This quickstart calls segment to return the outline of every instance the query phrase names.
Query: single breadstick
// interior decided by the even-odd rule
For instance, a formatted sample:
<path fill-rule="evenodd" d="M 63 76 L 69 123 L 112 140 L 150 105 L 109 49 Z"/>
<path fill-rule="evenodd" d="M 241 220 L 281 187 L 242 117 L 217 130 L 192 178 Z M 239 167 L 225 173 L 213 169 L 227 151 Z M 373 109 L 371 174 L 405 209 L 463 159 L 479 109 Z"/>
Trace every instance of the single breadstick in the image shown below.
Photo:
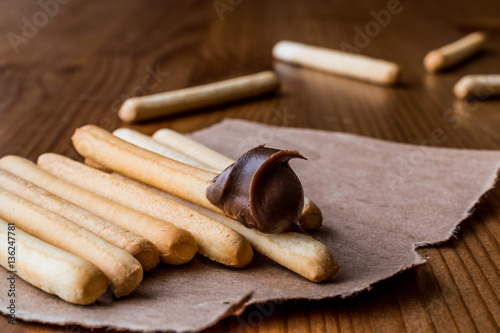
<path fill-rule="evenodd" d="M 217 174 L 212 172 L 196 168 L 165 157 L 136 146 L 116 137 L 102 128 L 92 125 L 86 125 L 77 129 L 72 137 L 74 147 L 81 155 L 94 161 L 106 167 L 147 184 L 158 187 L 168 192 L 218 212 L 222 213 L 222 210 L 211 204 L 205 193 L 212 180 Z"/>
<path fill-rule="evenodd" d="M 43 170 L 27 159 L 15 156 L 6 156 L 0 159 L 0 168 L 5 170 L 76 205 L 81 207 L 102 219 L 126 229 L 151 241 L 159 249 L 160 260 L 168 264 L 179 265 L 190 261 L 198 249 L 194 238 L 187 232 L 171 224 L 124 206 L 58 178 Z"/>
<path fill-rule="evenodd" d="M 196 159 L 191 157 L 186 154 L 179 152 L 183 149 L 171 149 L 160 143 L 154 140 L 149 136 L 134 130 L 125 128 L 119 128 L 113 132 L 113 136 L 114 135 L 128 142 L 145 149 L 167 157 L 171 159 L 176 160 L 183 163 L 194 166 L 198 168 L 209 169 L 207 165 L 201 162 Z"/>
<path fill-rule="evenodd" d="M 130 294 L 141 282 L 143 275 L 142 267 L 138 261 L 127 252 L 114 246 L 93 233 L 60 216 L 0 188 L 0 218 L 15 223 L 17 227 L 37 238 L 89 261 L 101 269 L 111 282 L 110 289 L 117 298 Z"/>
<path fill-rule="evenodd" d="M 244 226 L 240 223 L 224 215 L 216 213 L 212 211 L 177 197 L 153 187 L 136 181 L 119 174 L 113 173 L 113 176 L 145 189 L 179 203 L 228 226 L 240 233 L 248 239 L 256 251 L 266 256 L 274 261 L 308 279 L 315 282 L 321 282 L 327 280 L 340 268 L 326 246 L 309 236 L 293 232 L 288 232 L 276 234 L 271 234 L 263 233 L 255 229 L 251 229 Z"/>
<path fill-rule="evenodd" d="M 274 91 L 279 87 L 279 81 L 273 71 L 267 71 L 255 74 L 218 82 L 154 95 L 130 98 L 125 101 L 120 109 L 118 114 L 121 119 L 126 122 L 133 122 L 165 116 L 175 114 L 186 111 L 212 106 L 237 100 L 247 98 Z"/>
<path fill-rule="evenodd" d="M 309 230 L 310 231 L 319 229 L 322 225 L 323 220 L 323 216 L 321 210 L 312 200 L 307 197 L 304 197 L 304 207 L 301 215 L 299 219 L 299 226 L 305 230 Z"/>
<path fill-rule="evenodd" d="M 176 149 L 194 159 L 207 165 L 204 169 L 209 168 L 214 170 L 219 173 L 236 161 L 216 151 L 190 138 L 170 129 L 160 129 L 153 134 L 153 139 L 168 147 L 172 150 Z M 299 225 L 306 230 L 316 230 L 321 227 L 323 218 L 321 211 L 317 205 L 306 196 L 304 199 L 304 208 L 299 220 Z M 121 138 L 133 144 L 141 146 L 138 142 L 136 138 L 130 135 L 123 135 Z M 172 154 L 168 155 L 164 154 L 158 150 L 157 153 L 164 156 L 180 161 Z M 145 136 L 141 141 L 145 141 L 150 138 Z M 141 147 L 149 150 L 145 143 Z M 184 162 L 184 163 L 196 166 L 192 164 Z"/>
<path fill-rule="evenodd" d="M 445 68 L 452 66 L 464 60 L 482 49 L 486 40 L 486 35 L 481 32 L 474 32 L 454 42 L 441 47 L 441 48 L 431 51 L 424 57 L 424 66 L 428 72 L 433 73 Z"/>
<path fill-rule="evenodd" d="M 15 274 L 32 285 L 48 293 L 53 294 L 70 303 L 86 305 L 94 302 L 106 292 L 110 281 L 103 272 L 95 265 L 75 255 L 60 249 L 24 232 L 13 224 L 0 219 L 0 265 L 7 269 L 11 279 Z"/>
<path fill-rule="evenodd" d="M 253 252 L 248 241 L 236 232 L 222 224 L 176 203 L 115 178 L 107 174 L 60 155 L 48 153 L 40 156 L 38 160 L 39 166 L 54 175 L 105 197 L 149 215 L 169 222 L 190 232 L 196 240 L 200 252 L 211 259 L 231 267 L 241 268 L 247 266 L 253 258 Z"/>
<path fill-rule="evenodd" d="M 152 138 L 156 141 L 172 149 L 175 149 L 190 157 L 199 161 L 211 168 L 220 172 L 236 161 L 188 137 L 170 129 L 160 129 L 153 134 Z M 129 141 L 126 137 L 124 140 L 134 143 L 133 141 Z M 132 140 L 134 138 L 130 137 L 128 139 Z"/>
<path fill-rule="evenodd" d="M 126 251 L 136 258 L 141 264 L 144 270 L 147 271 L 155 267 L 159 261 L 159 256 L 158 249 L 150 241 L 123 228 L 103 220 L 87 211 L 36 186 L 4 170 L 0 170 L 0 188 L 1 188 L 30 202 L 64 217 L 71 221 L 103 238 L 110 243 Z"/>
<path fill-rule="evenodd" d="M 331 49 L 318 47 L 290 41 L 280 41 L 274 46 L 272 51 L 274 58 L 282 61 L 325 72 L 352 78 L 359 80 L 382 85 L 392 85 L 398 82 L 400 75 L 400 66 L 394 63 L 357 54 L 353 54 Z"/>
<path fill-rule="evenodd" d="M 457 98 L 463 99 L 469 97 L 489 98 L 490 96 L 500 95 L 500 75 L 466 75 L 459 80 L 455 85 L 453 90 Z"/>

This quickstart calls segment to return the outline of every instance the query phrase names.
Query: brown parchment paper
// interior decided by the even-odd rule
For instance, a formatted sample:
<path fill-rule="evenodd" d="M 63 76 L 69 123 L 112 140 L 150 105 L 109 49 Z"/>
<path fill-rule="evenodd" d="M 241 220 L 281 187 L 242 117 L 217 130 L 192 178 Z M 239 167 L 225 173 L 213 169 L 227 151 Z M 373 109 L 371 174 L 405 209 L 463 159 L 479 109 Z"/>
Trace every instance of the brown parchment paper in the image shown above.
<path fill-rule="evenodd" d="M 292 161 L 292 166 L 303 183 L 307 195 L 319 205 L 324 215 L 324 227 L 311 235 L 327 244 L 342 268 L 330 281 L 319 284 L 312 283 L 265 258 L 257 254 L 250 267 L 242 270 L 229 269 L 199 256 L 183 267 L 169 267 L 163 264 L 146 274 L 140 287 L 128 297 L 116 301 L 109 294 L 91 306 L 77 306 L 66 303 L 31 286 L 17 277 L 16 284 L 16 318 L 38 322 L 149 331 L 163 330 L 180 331 L 197 331 L 212 325 L 224 317 L 241 311 L 247 304 L 282 299 L 319 299 L 338 296 L 346 297 L 365 289 L 374 283 L 425 261 L 414 251 L 417 246 L 438 243 L 448 239 L 484 193 L 494 185 L 500 163 L 500 152 L 428 148 L 387 142 L 346 134 L 300 129 L 272 127 L 244 121 L 228 120 L 193 134 L 194 138 L 235 159 L 251 147 L 264 143 L 271 147 L 299 150 L 309 161 Z M 6 269 L 0 269 L 0 295 L 1 311 L 6 312 L 8 283 Z"/>

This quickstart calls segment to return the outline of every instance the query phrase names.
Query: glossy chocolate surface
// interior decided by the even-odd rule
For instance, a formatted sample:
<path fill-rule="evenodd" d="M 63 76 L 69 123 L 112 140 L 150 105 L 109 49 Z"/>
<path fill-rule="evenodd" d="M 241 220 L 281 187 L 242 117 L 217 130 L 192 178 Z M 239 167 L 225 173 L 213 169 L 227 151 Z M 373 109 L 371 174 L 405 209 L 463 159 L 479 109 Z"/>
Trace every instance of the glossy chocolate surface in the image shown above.
<path fill-rule="evenodd" d="M 303 189 L 299 179 L 290 167 L 288 161 L 293 158 L 305 158 L 296 151 L 290 151 L 267 148 L 263 146 L 259 146 L 248 151 L 219 175 L 212 180 L 212 184 L 207 189 L 207 197 L 210 202 L 221 209 L 228 215 L 236 219 L 248 227 L 257 229 L 267 233 L 279 233 L 287 230 L 292 224 L 296 224 L 302 212 L 304 201 Z"/>

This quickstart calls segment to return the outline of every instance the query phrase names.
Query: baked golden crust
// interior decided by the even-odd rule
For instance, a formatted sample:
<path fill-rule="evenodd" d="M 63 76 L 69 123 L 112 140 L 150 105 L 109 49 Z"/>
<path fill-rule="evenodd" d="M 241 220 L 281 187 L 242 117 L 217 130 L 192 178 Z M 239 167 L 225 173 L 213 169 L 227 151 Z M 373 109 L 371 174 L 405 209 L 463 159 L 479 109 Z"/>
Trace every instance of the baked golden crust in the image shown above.
<path fill-rule="evenodd" d="M 105 293 L 110 281 L 98 267 L 88 261 L 68 252 L 64 251 L 24 232 L 16 227 L 14 234 L 17 257 L 14 266 L 17 275 L 34 286 L 48 293 L 53 294 L 68 302 L 76 304 L 89 304 L 95 301 Z M 8 223 L 0 218 L 0 245 L 2 249 L 8 249 Z M 0 264 L 9 270 L 7 251 L 0 251 Z"/>

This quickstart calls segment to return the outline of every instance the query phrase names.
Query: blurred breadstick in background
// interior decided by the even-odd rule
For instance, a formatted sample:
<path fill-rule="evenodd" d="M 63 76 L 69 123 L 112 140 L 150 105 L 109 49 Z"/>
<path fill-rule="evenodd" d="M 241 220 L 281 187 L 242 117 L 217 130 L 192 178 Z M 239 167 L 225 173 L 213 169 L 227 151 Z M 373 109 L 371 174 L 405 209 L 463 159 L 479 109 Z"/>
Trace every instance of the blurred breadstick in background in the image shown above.
<path fill-rule="evenodd" d="M 52 212 L 62 216 L 88 230 L 103 238 L 110 243 L 128 252 L 138 260 L 146 271 L 150 270 L 155 267 L 159 262 L 159 255 L 157 247 L 148 240 L 123 228 L 101 219 L 87 211 L 16 176 L 4 170 L 0 169 L 0 188 L 42 207 Z"/>
<path fill-rule="evenodd" d="M 24 232 L 13 224 L 9 224 L 5 221 L 0 219 L 0 255 L 0 264 L 9 271 L 15 271 L 17 275 L 27 282 L 48 293 L 53 294 L 70 303 L 86 305 L 94 302 L 105 293 L 109 285 L 109 281 L 105 274 L 95 265 L 80 257 L 60 249 Z M 8 257 L 8 243 L 13 237 L 15 244 L 17 257 L 15 264 Z"/>
<path fill-rule="evenodd" d="M 392 85 L 398 82 L 401 74 L 399 65 L 391 62 L 362 55 L 344 52 L 337 50 L 313 46 L 305 44 L 289 41 L 280 41 L 273 48 L 273 56 L 278 60 L 325 72 L 339 75 L 359 80 L 382 85 Z"/>
<path fill-rule="evenodd" d="M 453 89 L 454 93 L 457 98 L 463 99 L 469 97 L 475 97 L 483 99 L 486 99 L 490 97 L 500 95 L 500 75 L 466 75 L 459 80 L 455 85 Z"/>
<path fill-rule="evenodd" d="M 135 122 L 176 114 L 184 111 L 188 111 L 212 106 L 259 95 L 274 91 L 279 87 L 279 80 L 273 71 L 267 71 L 250 75 L 194 87 L 188 88 L 147 96 L 128 98 L 121 107 L 118 114 L 121 120 L 128 122 Z"/>
<path fill-rule="evenodd" d="M 236 161 L 190 138 L 170 129 L 161 129 L 153 134 L 153 139 L 173 150 L 177 150 L 202 163 L 206 164 L 208 168 L 218 173 L 222 172 L 226 168 Z M 315 230 L 321 227 L 323 218 L 321 211 L 317 205 L 306 196 L 304 199 L 304 208 L 299 220 L 299 225 L 306 230 Z M 147 147 L 141 146 L 137 139 L 131 135 L 128 131 L 123 130 L 121 137 L 124 140 L 142 147 L 148 149 Z M 169 157 L 163 154 L 162 155 Z"/>
<path fill-rule="evenodd" d="M 486 35 L 481 32 L 474 32 L 456 41 L 429 52 L 424 59 L 424 66 L 428 72 L 433 73 L 459 63 L 460 62 L 471 56 L 483 48 L 486 40 Z"/>

